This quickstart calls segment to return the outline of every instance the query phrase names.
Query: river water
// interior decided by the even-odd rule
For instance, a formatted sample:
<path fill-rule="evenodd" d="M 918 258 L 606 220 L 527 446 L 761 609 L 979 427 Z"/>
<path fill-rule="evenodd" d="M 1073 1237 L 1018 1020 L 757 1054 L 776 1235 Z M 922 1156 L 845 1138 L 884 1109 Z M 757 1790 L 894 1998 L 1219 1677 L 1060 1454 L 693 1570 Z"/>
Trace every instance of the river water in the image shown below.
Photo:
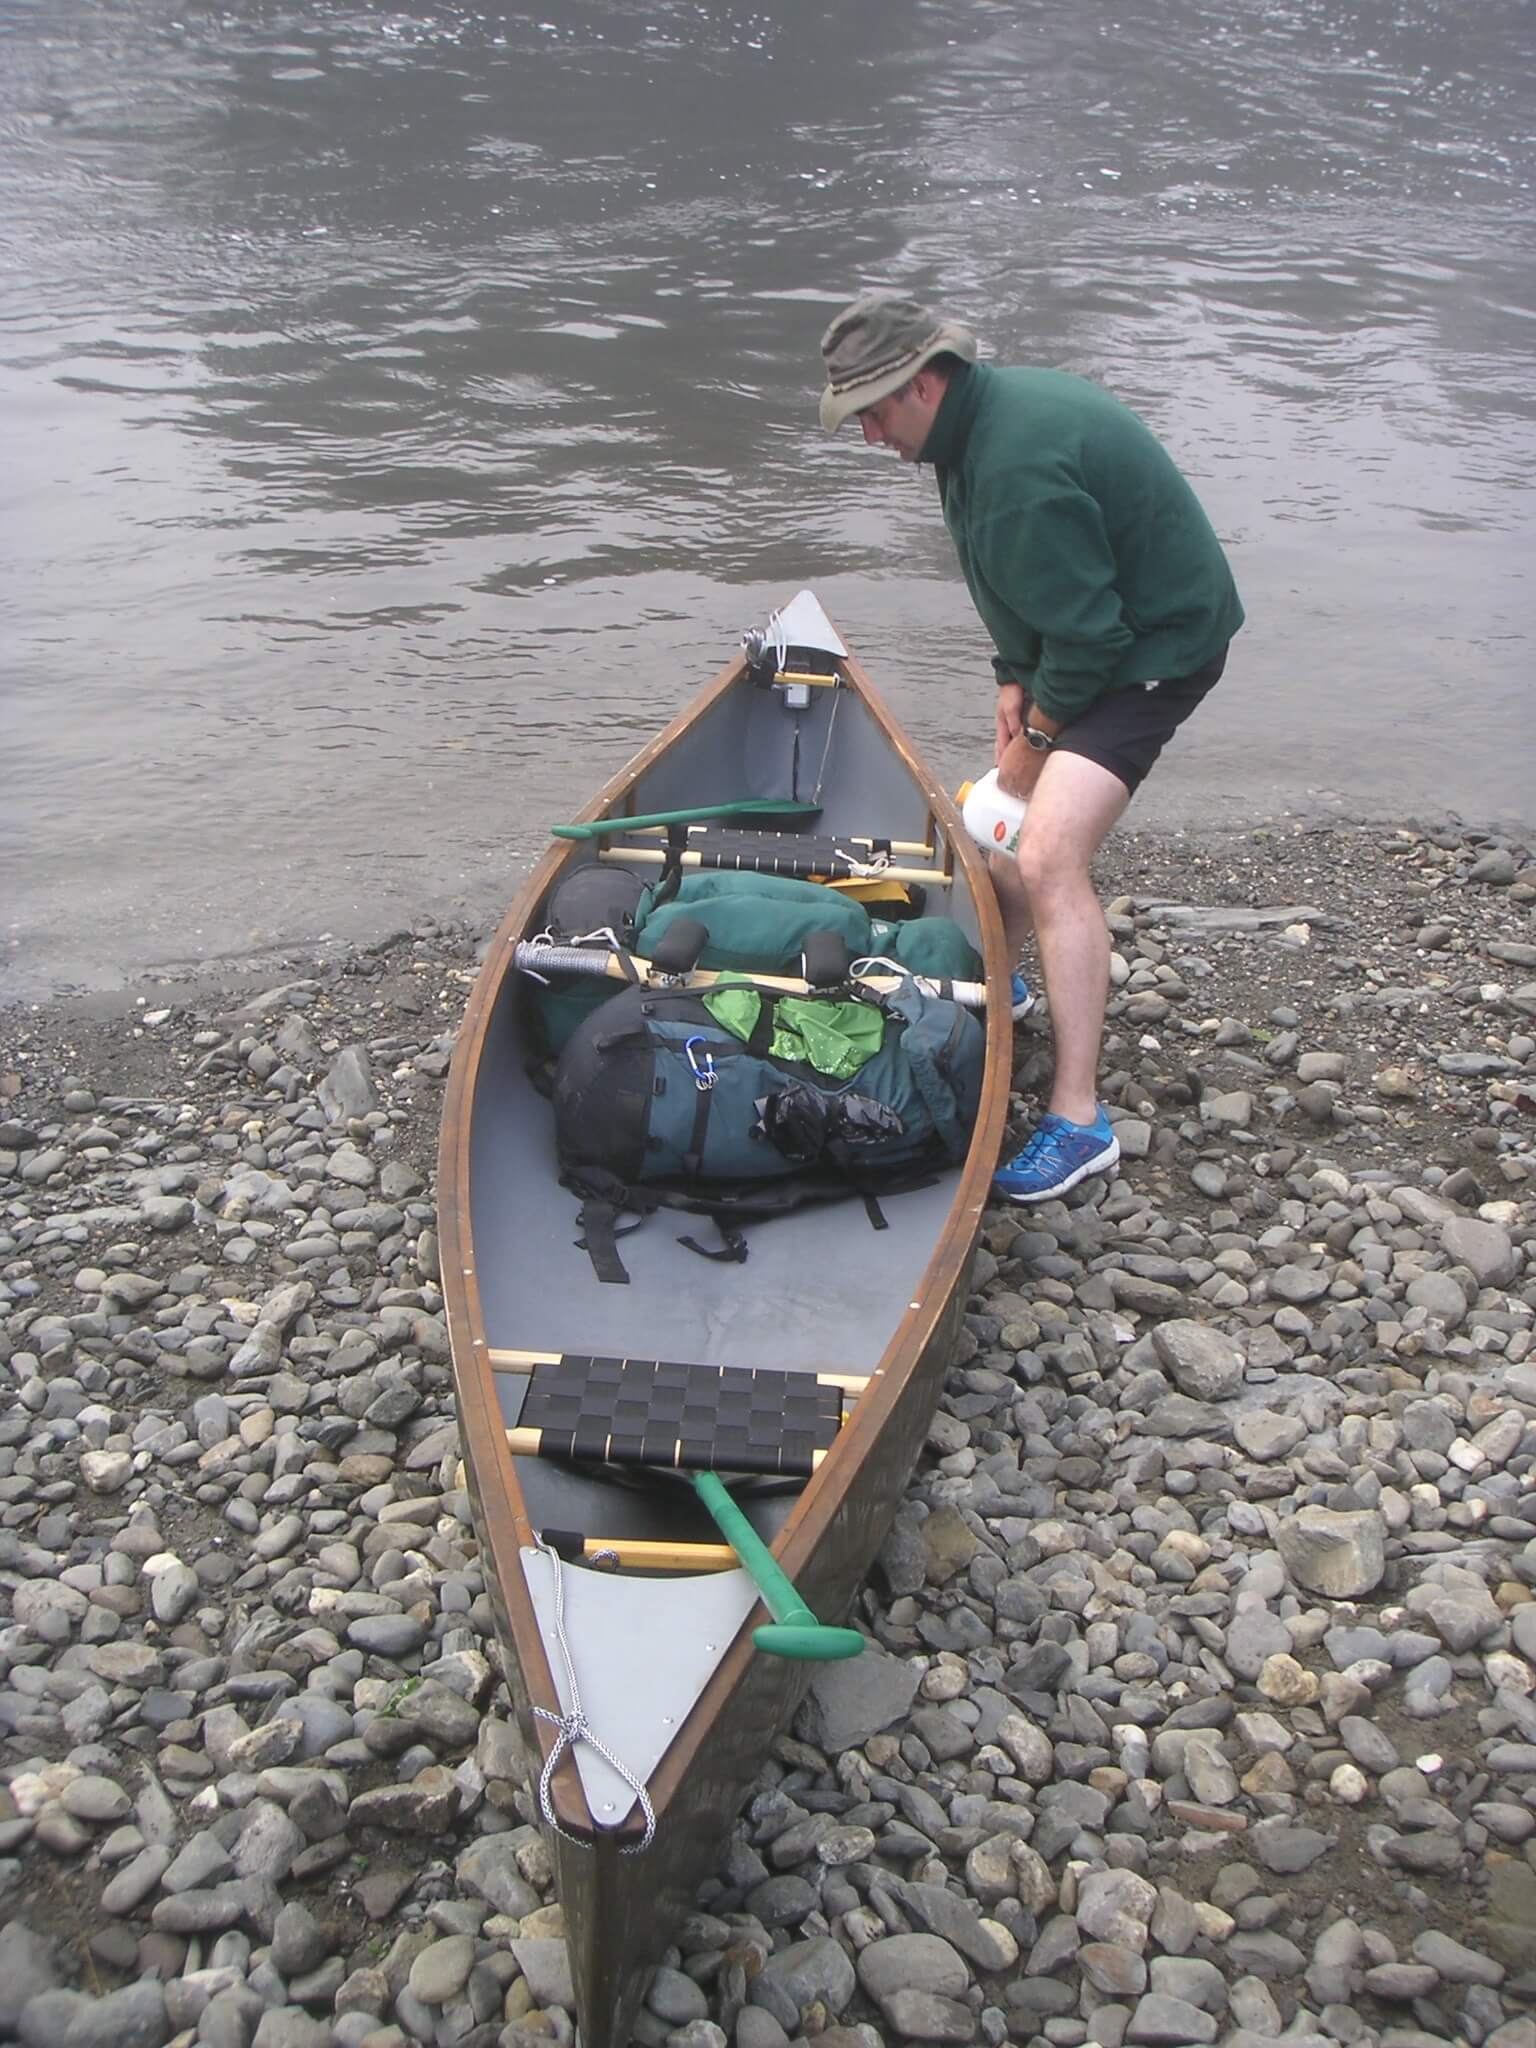
<path fill-rule="evenodd" d="M 1104 381 L 1144 412 L 1192 476 L 1230 549 L 1250 615 L 1221 689 L 1155 775 L 1132 817 L 1164 826 L 1326 814 L 1526 827 L 1536 820 L 1530 561 L 1536 469 L 1536 32 L 1525 0 L 1141 0 L 1111 9 L 1088 0 L 552 1 L 543 13 L 313 1 L 0 0 L 0 502 L 5 523 L 1 857 L 5 861 L 3 995 L 113 985 L 159 967 L 502 904 L 544 838 L 784 596 L 813 585 L 935 765 L 954 780 L 990 758 L 988 652 L 955 570 L 930 479 L 816 426 L 817 338 L 835 306 L 872 283 L 912 290 L 973 321 L 996 359 L 1054 363 Z"/>

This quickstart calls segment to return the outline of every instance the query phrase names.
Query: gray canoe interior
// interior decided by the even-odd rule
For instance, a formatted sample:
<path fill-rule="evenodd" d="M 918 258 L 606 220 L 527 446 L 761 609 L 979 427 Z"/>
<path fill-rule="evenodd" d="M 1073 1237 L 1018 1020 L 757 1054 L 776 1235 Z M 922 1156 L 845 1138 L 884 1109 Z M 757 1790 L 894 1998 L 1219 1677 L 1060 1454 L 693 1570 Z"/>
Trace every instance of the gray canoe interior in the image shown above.
<path fill-rule="evenodd" d="M 677 1243 L 684 1234 L 715 1242 L 709 1219 L 664 1211 L 619 1242 L 629 1285 L 601 1285 L 577 1240 L 577 1200 L 558 1184 L 551 1110 L 527 1075 L 529 981 L 508 973 L 490 1027 L 475 1091 L 471 1173 L 474 1260 L 489 1345 L 501 1349 L 647 1357 L 741 1367 L 865 1374 L 877 1364 L 920 1281 L 953 1201 L 956 1173 L 882 1203 L 888 1228 L 876 1231 L 858 1200 L 814 1207 L 747 1228 L 747 1263 L 712 1263 Z M 806 830 L 929 841 L 942 864 L 944 841 L 904 763 L 850 690 L 815 689 L 804 712 L 789 711 L 780 692 L 735 687 L 636 783 L 631 809 L 643 813 L 747 796 L 821 796 L 823 812 Z M 536 1459 L 517 1460 L 533 1523 L 604 1536 L 712 1536 L 688 1486 L 664 1475 L 659 1483 L 619 1484 Z M 962 878 L 953 888 L 930 888 L 927 909 L 953 915 L 975 940 L 977 921 Z M 496 1376 L 509 1422 L 521 1401 L 523 1375 L 507 1371 Z M 770 1531 L 788 1505 L 765 1497 L 753 1518 Z"/>

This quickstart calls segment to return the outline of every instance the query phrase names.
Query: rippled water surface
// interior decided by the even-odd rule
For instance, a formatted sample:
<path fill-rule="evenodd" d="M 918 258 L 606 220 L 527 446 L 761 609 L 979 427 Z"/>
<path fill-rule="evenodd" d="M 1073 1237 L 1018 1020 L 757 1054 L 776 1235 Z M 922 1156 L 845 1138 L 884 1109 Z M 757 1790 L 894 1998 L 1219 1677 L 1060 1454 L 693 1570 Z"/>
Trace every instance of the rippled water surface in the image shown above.
<path fill-rule="evenodd" d="M 991 749 L 988 653 L 952 561 L 930 480 L 816 427 L 816 341 L 831 310 L 868 283 L 907 287 L 971 319 L 997 358 L 1059 364 L 1108 383 L 1148 416 L 1195 479 L 1232 555 L 1251 616 L 1222 687 L 1140 800 L 1145 822 L 1226 821 L 1303 811 L 1536 823 L 1531 517 L 1536 456 L 1536 38 L 1523 3 L 1147 0 L 1114 11 L 1079 0 L 790 0 L 756 9 L 709 0 L 561 0 L 544 14 L 358 4 L 173 6 L 162 0 L 0 0 L 0 500 L 4 514 L 4 993 L 32 994 L 328 931 L 371 933 L 425 910 L 497 908 L 544 837 L 712 671 L 770 604 L 810 582 L 945 775 L 974 772 Z"/>

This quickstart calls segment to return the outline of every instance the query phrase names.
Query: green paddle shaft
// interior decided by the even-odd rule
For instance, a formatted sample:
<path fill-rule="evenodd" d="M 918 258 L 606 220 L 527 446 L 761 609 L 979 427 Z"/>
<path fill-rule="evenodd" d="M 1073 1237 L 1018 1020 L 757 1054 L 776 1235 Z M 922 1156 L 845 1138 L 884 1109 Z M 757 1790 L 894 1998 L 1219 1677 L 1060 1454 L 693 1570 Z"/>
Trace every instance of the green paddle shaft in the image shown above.
<path fill-rule="evenodd" d="M 774 814 L 788 816 L 813 816 L 820 811 L 821 805 L 803 801 L 764 798 L 729 801 L 693 808 L 559 825 L 551 828 L 554 836 L 565 839 L 582 840 L 605 837 L 641 828 L 757 814 Z"/>
<path fill-rule="evenodd" d="M 861 1654 L 866 1640 L 857 1630 L 827 1626 L 818 1622 L 717 1475 L 707 1471 L 692 1474 L 697 1494 L 753 1580 L 775 1622 L 754 1629 L 754 1644 L 767 1653 L 803 1660 L 831 1661 Z"/>

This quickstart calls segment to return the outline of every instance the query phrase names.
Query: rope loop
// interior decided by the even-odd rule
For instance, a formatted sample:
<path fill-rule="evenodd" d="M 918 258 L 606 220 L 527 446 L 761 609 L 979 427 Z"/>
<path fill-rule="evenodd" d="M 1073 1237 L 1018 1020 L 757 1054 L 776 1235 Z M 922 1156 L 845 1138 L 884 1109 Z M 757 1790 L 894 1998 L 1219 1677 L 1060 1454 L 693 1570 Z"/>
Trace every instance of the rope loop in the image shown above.
<path fill-rule="evenodd" d="M 536 1546 L 551 1561 L 555 1598 L 555 1634 L 563 1659 L 572 1711 L 563 1714 L 536 1705 L 532 1710 L 536 1718 L 552 1723 L 558 1732 L 540 1774 L 538 1793 L 541 1813 L 547 1824 L 565 1840 L 580 1841 L 561 1824 L 552 1804 L 551 1787 L 554 1774 L 568 1752 L 573 1752 L 578 1743 L 585 1743 L 616 1773 L 637 1798 L 646 1826 L 642 1840 L 620 1851 L 624 1856 L 640 1855 L 650 1847 L 656 1834 L 656 1817 L 646 1786 L 619 1760 L 591 1727 L 582 1705 L 571 1652 L 564 1625 L 564 1582 L 561 1557 L 542 1537 L 536 1537 Z"/>

